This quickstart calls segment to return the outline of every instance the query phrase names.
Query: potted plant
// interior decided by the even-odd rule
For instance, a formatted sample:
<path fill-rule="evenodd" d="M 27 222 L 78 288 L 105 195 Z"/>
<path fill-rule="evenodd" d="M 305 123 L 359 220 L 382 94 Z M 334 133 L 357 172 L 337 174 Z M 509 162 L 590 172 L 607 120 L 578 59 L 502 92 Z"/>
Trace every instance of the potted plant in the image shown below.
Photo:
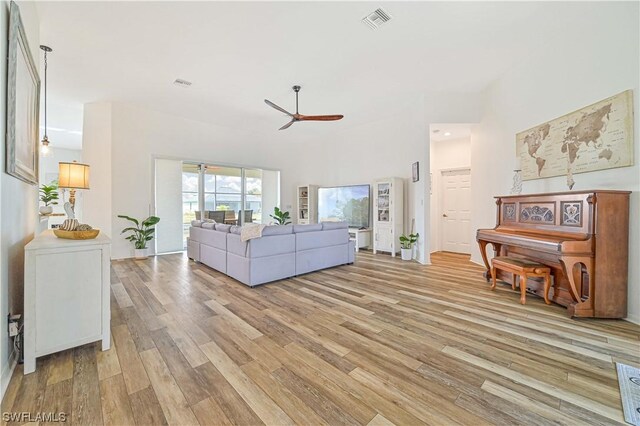
<path fill-rule="evenodd" d="M 125 215 L 118 215 L 119 218 L 125 219 L 133 223 L 136 227 L 128 227 L 122 230 L 121 235 L 127 232 L 131 233 L 125 238 L 134 244 L 135 259 L 143 259 L 147 258 L 147 242 L 153 239 L 153 235 L 155 231 L 154 225 L 160 221 L 160 218 L 155 216 L 151 216 L 143 220 L 139 220 Z"/>
<path fill-rule="evenodd" d="M 411 260 L 413 256 L 413 246 L 417 241 L 419 236 L 418 232 L 414 234 L 410 234 L 407 236 L 403 234 L 399 238 L 401 245 L 401 256 L 402 260 Z"/>
<path fill-rule="evenodd" d="M 39 207 L 39 212 L 44 215 L 50 215 L 53 211 L 53 206 L 58 204 L 57 200 L 59 199 L 58 186 L 54 180 L 50 185 L 43 184 L 39 190 L 40 195 L 40 199 L 45 205 Z"/>
<path fill-rule="evenodd" d="M 279 207 L 274 207 L 274 214 L 269 216 L 272 218 L 276 221 L 278 225 L 286 225 L 291 223 L 290 219 L 290 215 L 288 211 L 283 211 L 278 208 Z"/>

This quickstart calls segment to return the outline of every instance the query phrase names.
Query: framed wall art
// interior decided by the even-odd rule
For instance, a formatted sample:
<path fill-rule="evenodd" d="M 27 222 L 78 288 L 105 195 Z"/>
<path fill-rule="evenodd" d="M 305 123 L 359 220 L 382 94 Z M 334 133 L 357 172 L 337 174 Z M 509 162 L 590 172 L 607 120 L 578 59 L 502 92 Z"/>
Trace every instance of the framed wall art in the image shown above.
<path fill-rule="evenodd" d="M 10 11 L 9 45 L 7 93 L 7 132 L 6 155 L 6 172 L 11 175 L 30 184 L 38 184 L 39 138 L 39 107 L 40 79 L 30 50 L 18 7 L 15 2 L 11 2 Z"/>

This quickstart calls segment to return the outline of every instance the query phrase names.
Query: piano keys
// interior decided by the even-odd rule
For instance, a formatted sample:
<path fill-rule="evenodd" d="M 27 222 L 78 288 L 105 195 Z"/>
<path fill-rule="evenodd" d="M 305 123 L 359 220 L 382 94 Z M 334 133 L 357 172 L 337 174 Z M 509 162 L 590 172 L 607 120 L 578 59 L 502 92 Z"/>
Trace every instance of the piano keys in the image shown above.
<path fill-rule="evenodd" d="M 495 229 L 478 229 L 476 237 L 486 269 L 485 278 L 490 279 L 490 265 L 486 250 L 491 244 L 495 256 L 507 256 L 532 260 L 550 266 L 552 273 L 553 281 L 549 297 L 552 301 L 566 307 L 571 317 L 624 318 L 627 314 L 628 247 L 629 233 L 629 191 L 593 190 L 570 192 L 496 197 L 497 212 Z M 527 290 L 542 296 L 544 285 L 541 279 L 531 278 L 526 282 Z M 500 274 L 498 279 L 511 283 L 511 274 Z"/>

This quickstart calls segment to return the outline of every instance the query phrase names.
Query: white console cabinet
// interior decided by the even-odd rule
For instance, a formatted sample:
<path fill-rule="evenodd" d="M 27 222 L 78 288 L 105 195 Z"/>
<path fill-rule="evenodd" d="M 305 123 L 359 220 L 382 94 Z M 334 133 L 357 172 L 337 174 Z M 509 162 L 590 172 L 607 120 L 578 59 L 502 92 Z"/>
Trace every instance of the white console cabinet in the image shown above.
<path fill-rule="evenodd" d="M 349 232 L 350 240 L 354 241 L 355 245 L 355 251 L 358 252 L 360 248 L 369 248 L 371 245 L 371 229 L 367 228 L 368 229 L 349 228 Z"/>
<path fill-rule="evenodd" d="M 35 371 L 37 357 L 101 340 L 103 351 L 110 348 L 110 239 L 101 233 L 93 240 L 68 240 L 58 238 L 49 230 L 43 232 L 25 246 L 24 353 L 24 373 L 27 374 Z"/>
<path fill-rule="evenodd" d="M 374 231 L 373 252 L 375 255 L 378 251 L 389 252 L 394 258 L 396 254 L 400 249 L 400 243 L 399 238 L 403 231 L 403 218 L 404 214 L 403 209 L 403 180 L 400 178 L 387 178 L 375 182 L 374 189 Z"/>

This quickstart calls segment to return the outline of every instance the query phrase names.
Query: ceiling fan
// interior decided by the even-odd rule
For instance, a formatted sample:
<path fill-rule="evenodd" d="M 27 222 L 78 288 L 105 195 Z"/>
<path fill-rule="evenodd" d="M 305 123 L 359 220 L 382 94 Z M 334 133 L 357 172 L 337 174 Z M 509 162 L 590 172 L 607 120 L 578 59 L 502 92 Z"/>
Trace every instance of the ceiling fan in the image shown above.
<path fill-rule="evenodd" d="M 298 121 L 333 121 L 342 119 L 344 115 L 305 115 L 299 114 L 298 109 L 298 94 L 301 88 L 298 84 L 292 87 L 295 93 L 296 99 L 296 112 L 297 113 L 293 114 L 280 107 L 272 102 L 266 99 L 264 100 L 266 104 L 279 111 L 291 117 L 291 121 L 290 121 L 278 130 L 283 130 L 288 128 L 294 123 Z"/>

